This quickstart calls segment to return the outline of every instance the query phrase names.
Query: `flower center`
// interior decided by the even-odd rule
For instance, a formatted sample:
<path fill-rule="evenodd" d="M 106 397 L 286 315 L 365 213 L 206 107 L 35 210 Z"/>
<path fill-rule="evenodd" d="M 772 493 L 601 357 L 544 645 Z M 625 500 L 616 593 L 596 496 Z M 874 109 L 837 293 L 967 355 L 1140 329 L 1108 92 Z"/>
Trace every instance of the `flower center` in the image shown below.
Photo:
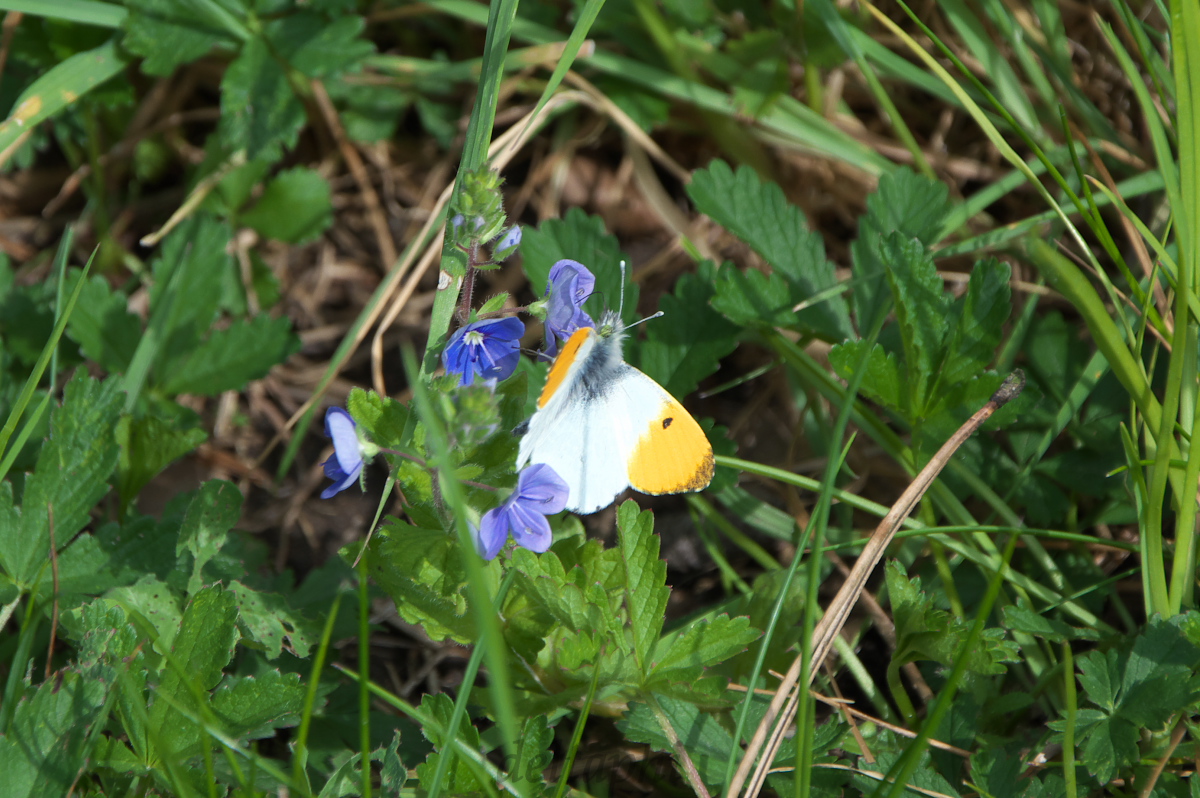
<path fill-rule="evenodd" d="M 477 330 L 473 330 L 466 333 L 464 337 L 464 340 L 467 345 L 475 347 L 480 346 L 484 343 L 485 337 L 483 333 Z"/>

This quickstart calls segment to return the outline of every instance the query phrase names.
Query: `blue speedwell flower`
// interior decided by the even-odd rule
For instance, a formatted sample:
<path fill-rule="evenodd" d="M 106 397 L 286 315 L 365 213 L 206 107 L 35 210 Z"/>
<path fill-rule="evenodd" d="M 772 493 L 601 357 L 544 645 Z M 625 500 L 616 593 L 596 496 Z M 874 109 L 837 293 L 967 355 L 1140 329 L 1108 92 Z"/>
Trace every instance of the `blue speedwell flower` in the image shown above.
<path fill-rule="evenodd" d="M 552 356 L 557 353 L 559 339 L 565 340 L 580 327 L 595 327 L 594 322 L 581 307 L 592 293 L 595 285 L 595 277 L 586 266 L 574 260 L 564 259 L 556 262 L 550 270 L 547 290 L 546 345 L 546 353 Z"/>
<path fill-rule="evenodd" d="M 521 243 L 522 237 L 522 231 L 520 225 L 513 225 L 503 236 L 495 248 L 498 253 L 516 248 Z"/>
<path fill-rule="evenodd" d="M 326 476 L 334 480 L 334 484 L 326 488 L 321 494 L 321 498 L 326 499 L 349 487 L 358 480 L 364 465 L 364 455 L 363 446 L 358 436 L 356 423 L 349 413 L 341 407 L 330 407 L 327 411 L 325 421 L 326 436 L 332 439 L 334 446 L 334 454 L 323 463 Z"/>
<path fill-rule="evenodd" d="M 484 514 L 479 529 L 474 531 L 478 550 L 485 559 L 494 559 L 511 533 L 517 544 L 537 553 L 545 552 L 550 546 L 553 534 L 546 516 L 561 512 L 565 507 L 569 492 L 568 485 L 546 464 L 533 464 L 524 469 L 519 476 L 517 487 L 504 503 Z"/>
<path fill-rule="evenodd" d="M 519 359 L 519 341 L 524 331 L 524 324 L 517 318 L 508 318 L 477 321 L 460 328 L 449 340 L 442 354 L 442 361 L 446 371 L 460 376 L 460 385 L 472 384 L 476 376 L 486 380 L 504 380 L 514 372 Z"/>

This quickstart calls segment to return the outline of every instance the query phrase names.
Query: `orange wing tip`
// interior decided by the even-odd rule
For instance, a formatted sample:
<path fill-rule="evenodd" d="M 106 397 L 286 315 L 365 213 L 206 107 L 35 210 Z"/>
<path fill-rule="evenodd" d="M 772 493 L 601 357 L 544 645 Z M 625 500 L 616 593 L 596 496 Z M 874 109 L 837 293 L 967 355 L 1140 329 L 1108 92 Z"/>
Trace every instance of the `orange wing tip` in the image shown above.
<path fill-rule="evenodd" d="M 711 446 L 706 436 L 697 423 L 678 402 L 672 401 L 664 407 L 662 412 L 639 439 L 628 465 L 628 477 L 631 486 L 640 492 L 652 495 L 680 493 L 702 490 L 710 484 L 714 471 L 714 459 Z"/>
<path fill-rule="evenodd" d="M 642 493 L 650 495 L 665 495 L 701 491 L 708 487 L 714 474 L 714 461 L 711 452 L 706 459 L 699 465 L 694 473 L 688 478 L 675 485 L 666 487 L 656 486 L 652 487 L 648 485 L 644 487 L 632 482 L 632 487 Z"/>
<path fill-rule="evenodd" d="M 573 364 L 578 360 L 579 350 L 595 331 L 588 327 L 581 327 L 571 335 L 554 361 L 547 375 L 546 382 L 536 404 L 539 409 L 545 406 L 567 378 Z"/>

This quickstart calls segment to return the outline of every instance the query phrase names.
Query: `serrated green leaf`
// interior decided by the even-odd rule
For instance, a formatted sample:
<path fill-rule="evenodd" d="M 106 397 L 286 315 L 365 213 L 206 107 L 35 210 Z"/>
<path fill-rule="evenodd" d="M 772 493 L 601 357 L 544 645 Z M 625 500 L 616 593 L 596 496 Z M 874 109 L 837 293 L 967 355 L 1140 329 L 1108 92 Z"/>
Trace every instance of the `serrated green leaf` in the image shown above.
<path fill-rule="evenodd" d="M 115 710 L 122 723 L 123 731 L 138 754 L 144 757 L 148 750 L 145 721 L 145 695 L 148 653 L 142 645 L 144 638 L 127 619 L 125 610 L 109 600 L 95 600 L 80 608 L 75 636 L 79 641 L 80 661 L 87 669 L 88 678 L 102 679 L 117 691 Z M 129 749 L 120 749 L 109 754 L 113 757 L 122 756 Z"/>
<path fill-rule="evenodd" d="M 340 15 L 331 22 L 325 15 L 306 11 L 297 11 L 265 25 L 265 35 L 281 57 L 306 76 L 315 79 L 323 79 L 357 69 L 363 60 L 375 52 L 374 44 L 358 37 L 365 25 L 364 18 L 355 14 Z"/>
<path fill-rule="evenodd" d="M 304 243 L 317 239 L 333 222 L 333 212 L 329 184 L 319 173 L 304 167 L 298 167 L 280 173 L 268 183 L 257 203 L 250 209 L 239 216 L 240 222 L 259 232 L 262 236 L 291 243 Z"/>
<path fill-rule="evenodd" d="M 536 297 L 544 296 L 551 267 L 559 259 L 572 259 L 585 265 L 596 277 L 594 292 L 584 307 L 594 320 L 605 310 L 621 307 L 623 293 L 623 321 L 628 324 L 636 320 L 639 289 L 632 281 L 632 263 L 620 249 L 616 238 L 607 232 L 603 219 L 588 215 L 579 207 L 571 207 L 562 219 L 549 219 L 536 228 L 523 228 L 521 251 L 524 268 Z M 627 262 L 626 278 L 623 284 L 619 264 L 623 260 Z"/>
<path fill-rule="evenodd" d="M 856 367 L 861 361 L 863 349 L 869 346 L 870 350 L 866 360 L 866 371 L 860 384 L 860 392 L 888 408 L 899 410 L 905 417 L 909 416 L 908 395 L 905 382 L 904 370 L 894 355 L 887 352 L 879 343 L 871 343 L 864 340 L 850 340 L 833 346 L 829 354 L 830 363 L 840 378 L 849 381 L 854 375 Z"/>
<path fill-rule="evenodd" d="M 150 290 L 151 320 L 146 341 L 157 336 L 159 349 L 155 360 L 160 363 L 184 356 L 206 335 L 217 319 L 221 309 L 223 273 L 235 272 L 236 266 L 228 250 L 231 234 L 229 226 L 203 213 L 187 220 L 164 240 L 160 254 L 153 264 L 154 281 Z"/>
<path fill-rule="evenodd" d="M 918 765 L 907 782 L 919 791 L 915 794 L 959 797 L 960 793 L 956 791 L 951 783 L 934 768 L 928 749 L 921 754 Z M 887 773 L 897 766 L 897 762 L 902 756 L 901 752 L 882 750 L 876 752 L 875 761 L 869 762 L 865 758 L 860 760 L 860 770 L 872 773 Z M 880 784 L 876 779 L 856 773 L 851 781 L 863 795 L 871 795 Z"/>
<path fill-rule="evenodd" d="M 218 553 L 225 542 L 228 534 L 239 518 L 243 499 L 241 492 L 233 483 L 220 480 L 212 480 L 203 484 L 191 500 L 181 527 L 176 547 L 176 555 L 189 550 L 193 557 L 193 568 L 188 587 L 188 595 L 195 595 L 203 583 L 202 572 L 205 565 Z"/>
<path fill-rule="evenodd" d="M 1004 327 L 1011 313 L 1010 284 L 1011 270 L 1008 265 L 991 258 L 976 264 L 972 270 L 966 293 L 953 304 L 951 311 L 951 329 L 947 342 L 947 354 L 944 367 L 939 370 L 935 390 L 942 385 L 950 385 L 979 375 L 994 361 L 1003 337 Z"/>
<path fill-rule="evenodd" d="M 1090 701 L 1109 712 L 1116 709 L 1118 697 L 1118 691 L 1121 677 L 1119 655 L 1115 649 L 1104 652 L 1092 652 L 1078 659 L 1079 681 Z"/>
<path fill-rule="evenodd" d="M 147 575 L 132 585 L 116 588 L 108 592 L 107 599 L 118 604 L 154 643 L 154 648 L 161 653 L 168 653 L 179 630 L 183 615 L 174 592 L 168 584 L 151 575 Z"/>
<path fill-rule="evenodd" d="M 227 677 L 212 695 L 211 707 L 218 720 L 229 735 L 238 740 L 257 739 L 271 736 L 276 729 L 297 725 L 306 690 L 296 673 L 283 674 L 273 669 L 257 676 Z"/>
<path fill-rule="evenodd" d="M 272 55 L 268 43 L 256 36 L 247 41 L 241 53 L 227 69 L 222 82 L 221 120 L 219 125 L 220 141 L 231 151 L 245 150 L 247 159 L 265 158 L 277 159 L 284 149 L 294 146 L 305 120 L 304 106 L 293 92 L 284 69 Z"/>
<path fill-rule="evenodd" d="M 1002 622 L 1004 627 L 1012 631 L 1039 637 L 1054 642 L 1077 639 L 1092 640 L 1099 640 L 1099 631 L 1089 628 L 1077 628 L 1035 612 L 1022 600 L 1018 599 L 1018 604 L 1002 607 Z"/>
<path fill-rule="evenodd" d="M 280 655 L 286 637 L 291 650 L 297 657 L 306 658 L 311 648 L 311 641 L 304 628 L 305 624 L 288 604 L 284 596 L 279 593 L 257 591 L 236 580 L 229 583 L 229 588 L 235 595 L 239 611 L 239 625 L 243 632 L 244 644 L 262 648 L 266 658 L 271 661 Z"/>
<path fill-rule="evenodd" d="M 662 628 L 669 594 L 666 584 L 666 563 L 659 559 L 659 537 L 653 533 L 653 515 L 650 511 L 640 512 L 636 503 L 629 499 L 618 509 L 617 518 L 620 548 L 624 570 L 624 599 L 629 618 L 635 658 L 644 675 L 648 673 L 655 654 L 654 649 Z"/>
<path fill-rule="evenodd" d="M 211 395 L 244 387 L 248 382 L 265 376 L 272 367 L 282 362 L 300 349 L 300 341 L 292 329 L 291 321 L 285 317 L 273 319 L 263 314 L 248 320 L 236 320 L 228 328 L 214 331 L 209 338 L 164 366 L 160 388 L 166 393 L 174 395 L 184 393 Z"/>
<path fill-rule="evenodd" d="M 723 783 L 725 764 L 734 746 L 732 735 L 721 726 L 716 716 L 701 712 L 694 704 L 659 695 L 656 699 L 667 721 L 683 744 L 704 783 L 714 785 Z M 674 754 L 674 747 L 664 731 L 657 715 L 647 704 L 639 702 L 632 705 L 626 714 L 616 725 L 630 741 L 649 745 L 656 750 Z"/>
<path fill-rule="evenodd" d="M 535 796 L 543 792 L 547 787 L 543 774 L 548 766 L 554 761 L 554 753 L 549 749 L 554 740 L 554 732 L 546 715 L 539 714 L 527 717 L 522 727 L 518 743 L 516 759 L 508 772 L 513 783 L 521 794 Z"/>
<path fill-rule="evenodd" d="M 738 328 L 713 309 L 709 303 L 715 293 L 713 286 L 715 269 L 711 263 L 706 262 L 700 265 L 697 275 L 682 275 L 676 283 L 673 293 L 662 297 L 658 307 L 664 314 L 664 319 L 646 324 L 645 339 L 627 344 L 628 360 L 677 397 L 686 396 L 694 391 L 702 380 L 717 371 L 721 359 L 736 349 Z"/>
<path fill-rule="evenodd" d="M 469 614 L 466 586 L 466 574 L 456 540 L 440 529 L 422 529 L 390 519 L 372 537 L 370 563 L 372 575 L 395 602 L 399 613 L 406 621 L 421 625 L 430 638 L 436 641 L 449 637 L 461 643 L 474 642 L 475 626 Z"/>
<path fill-rule="evenodd" d="M 424 763 L 416 766 L 416 772 L 422 788 L 429 791 L 438 768 L 438 762 L 449 741 L 441 731 L 449 728 L 453 710 L 453 702 L 447 694 L 424 695 L 419 709 L 436 722 L 422 725 L 422 733 L 438 750 L 429 754 Z M 481 790 L 481 786 L 472 771 L 461 756 L 456 755 L 452 764 L 447 770 L 444 778 L 440 785 L 441 789 L 454 794 L 463 794 L 473 791 Z M 469 722 L 461 722 L 457 730 L 460 742 L 471 750 L 481 750 L 479 731 Z"/>
<path fill-rule="evenodd" d="M 392 740 L 379 757 L 382 763 L 380 777 L 381 787 L 385 794 L 394 795 L 399 795 L 408 778 L 408 772 L 399 755 L 399 749 L 401 741 L 401 734 L 398 729 L 393 732 Z"/>
<path fill-rule="evenodd" d="M 945 183 L 919 174 L 906 167 L 901 167 L 885 173 L 880 177 L 878 189 L 867 197 L 866 215 L 881 231 L 897 231 L 907 237 L 916 238 L 927 246 L 936 243 L 935 235 L 941 227 L 944 217 L 950 208 L 948 187 Z"/>
<path fill-rule="evenodd" d="M 51 435 L 39 454 L 34 473 L 27 478 L 20 508 L 14 507 L 11 481 L 0 483 L 0 567 L 21 589 L 28 590 L 41 577 L 50 583 L 48 576 L 51 512 L 58 546 L 66 545 L 88 522 L 90 511 L 108 490 L 107 479 L 117 464 L 118 446 L 112 431 L 120 410 L 121 397 L 114 379 L 98 382 L 81 371 L 66 385 L 63 404 L 50 414 Z"/>
<path fill-rule="evenodd" d="M 736 173 L 723 161 L 715 160 L 705 169 L 695 171 L 687 190 L 696 207 L 753 248 L 772 267 L 771 279 L 750 269 L 739 280 L 730 267 L 722 267 L 714 306 L 738 323 L 749 323 L 752 314 L 760 324 L 807 330 L 833 341 L 853 337 L 846 301 L 835 293 L 793 313 L 792 308 L 838 286 L 833 264 L 825 258 L 822 238 L 809 229 L 801 210 L 789 204 L 778 184 L 763 182 L 750 167 L 740 167 Z M 748 305 L 754 314 L 746 313 Z"/>
<path fill-rule="evenodd" d="M 948 208 L 946 187 L 941 183 L 921 176 L 902 168 L 885 174 L 880 180 L 879 189 L 867 198 L 867 211 L 859 220 L 859 236 L 850 247 L 855 268 L 852 286 L 855 315 L 861 328 L 869 328 L 890 297 L 886 278 L 889 254 L 883 251 L 883 241 L 893 233 L 906 238 L 914 238 L 926 245 L 932 244 L 937 230 Z"/>
<path fill-rule="evenodd" d="M 185 611 L 149 712 L 149 727 L 154 733 L 153 739 L 160 756 L 181 755 L 200 738 L 200 729 L 191 718 L 199 717 L 203 711 L 194 692 L 206 693 L 214 688 L 222 677 L 222 670 L 230 661 L 238 635 L 236 624 L 237 610 L 233 594 L 218 585 L 203 589 L 195 595 Z"/>
<path fill-rule="evenodd" d="M 1082 745 L 1082 760 L 1088 771 L 1094 775 L 1101 784 L 1106 784 L 1111 782 L 1119 769 L 1137 761 L 1138 757 L 1137 743 L 1139 738 L 1139 729 L 1128 721 L 1120 718 L 1110 717 L 1102 720 L 1089 731 Z"/>
<path fill-rule="evenodd" d="M 182 429 L 176 424 L 155 416 L 147 416 L 136 419 L 130 416 L 123 416 L 116 426 L 116 437 L 121 449 L 118 465 L 118 475 L 117 486 L 122 508 L 127 509 L 138 494 L 148 483 L 172 462 L 193 450 L 207 439 L 207 433 L 201 428 Z"/>
<path fill-rule="evenodd" d="M 950 300 L 930 255 L 920 242 L 894 232 L 882 241 L 881 250 L 886 265 L 888 281 L 895 299 L 894 307 L 904 354 L 911 409 L 915 417 L 925 417 L 927 405 L 934 397 L 930 396 L 930 382 L 935 379 L 946 358 L 945 341 L 949 327 Z"/>
<path fill-rule="evenodd" d="M 1017 661 L 1017 649 L 1015 643 L 1004 639 L 1003 629 L 986 629 L 975 647 L 964 651 L 963 646 L 969 631 L 968 625 L 961 619 L 934 607 L 931 599 L 920 591 L 920 578 L 908 579 L 901 564 L 893 560 L 887 566 L 886 579 L 893 617 L 895 621 L 897 642 L 892 664 L 927 659 L 949 666 L 958 658 L 965 657 L 969 671 L 987 675 L 1005 673 L 1004 661 Z"/>
<path fill-rule="evenodd" d="M 724 661 L 744 651 L 746 647 L 760 636 L 761 632 L 750 626 L 748 618 L 743 616 L 731 618 L 726 615 L 719 615 L 710 619 L 703 619 L 663 637 L 655 647 L 655 661 L 651 664 L 650 682 L 660 681 L 690 682 L 700 677 L 704 668 Z"/>
<path fill-rule="evenodd" d="M 121 43 L 129 51 L 144 58 L 141 68 L 148 75 L 167 76 L 179 66 L 195 60 L 206 54 L 216 44 L 229 41 L 229 34 L 225 29 L 204 13 L 200 4 L 171 0 L 128 0 L 129 13 L 123 25 L 126 34 Z"/>
<path fill-rule="evenodd" d="M 39 798 L 46 795 L 66 794 L 75 782 L 78 774 L 87 767 L 87 744 L 104 703 L 108 686 L 69 670 L 60 672 L 59 678 L 45 682 L 35 691 L 18 702 L 5 735 L 0 735 L 0 771 L 4 777 L 4 794 L 16 798 Z"/>
<path fill-rule="evenodd" d="M 141 319 L 127 311 L 127 299 L 119 292 L 114 292 L 103 277 L 94 276 L 88 279 L 80 294 L 78 303 L 67 325 L 67 335 L 79 345 L 84 354 L 110 373 L 123 372 L 129 365 L 142 333 Z M 81 272 L 73 269 L 63 290 L 69 294 Z"/>
<path fill-rule="evenodd" d="M 404 432 L 410 415 L 407 406 L 389 397 L 383 397 L 373 391 L 368 392 L 356 386 L 351 389 L 347 402 L 347 408 L 357 423 L 361 424 L 374 441 L 393 447 L 401 447 L 404 443 Z"/>

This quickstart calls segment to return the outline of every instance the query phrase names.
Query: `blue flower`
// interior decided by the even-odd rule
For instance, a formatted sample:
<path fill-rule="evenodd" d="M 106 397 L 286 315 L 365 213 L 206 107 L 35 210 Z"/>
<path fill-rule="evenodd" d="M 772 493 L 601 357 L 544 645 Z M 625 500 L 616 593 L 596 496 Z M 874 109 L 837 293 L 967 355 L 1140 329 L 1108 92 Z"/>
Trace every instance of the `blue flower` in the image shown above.
<path fill-rule="evenodd" d="M 497 251 L 502 251 L 510 248 L 514 248 L 520 244 L 522 239 L 522 230 L 519 225 L 515 225 L 507 231 L 499 242 L 496 247 Z"/>
<path fill-rule="evenodd" d="M 533 464 L 524 469 L 519 476 L 516 490 L 500 506 L 485 513 L 478 530 L 474 530 L 478 550 L 485 559 L 492 560 L 504 545 L 510 532 L 517 544 L 537 553 L 546 552 L 552 541 L 552 532 L 546 516 L 561 512 L 566 504 L 569 488 L 550 466 L 543 464 Z"/>
<path fill-rule="evenodd" d="M 590 297 L 595 285 L 595 276 L 582 264 L 574 260 L 564 259 L 556 262 L 550 270 L 547 290 L 546 353 L 552 356 L 557 353 L 559 339 L 565 340 L 581 327 L 595 327 L 594 322 L 582 308 L 583 303 Z"/>
<path fill-rule="evenodd" d="M 514 372 L 519 359 L 519 341 L 524 332 L 524 325 L 518 318 L 507 318 L 477 321 L 460 328 L 449 340 L 442 354 L 442 361 L 446 371 L 460 376 L 460 385 L 471 385 L 477 375 L 485 380 L 504 380 Z"/>
<path fill-rule="evenodd" d="M 364 465 L 364 451 L 358 435 L 356 422 L 347 411 L 340 407 L 330 407 L 327 411 L 325 421 L 325 433 L 334 443 L 334 454 L 323 463 L 326 476 L 334 480 L 334 484 L 322 491 L 321 498 L 326 499 L 349 487 L 358 480 Z"/>

